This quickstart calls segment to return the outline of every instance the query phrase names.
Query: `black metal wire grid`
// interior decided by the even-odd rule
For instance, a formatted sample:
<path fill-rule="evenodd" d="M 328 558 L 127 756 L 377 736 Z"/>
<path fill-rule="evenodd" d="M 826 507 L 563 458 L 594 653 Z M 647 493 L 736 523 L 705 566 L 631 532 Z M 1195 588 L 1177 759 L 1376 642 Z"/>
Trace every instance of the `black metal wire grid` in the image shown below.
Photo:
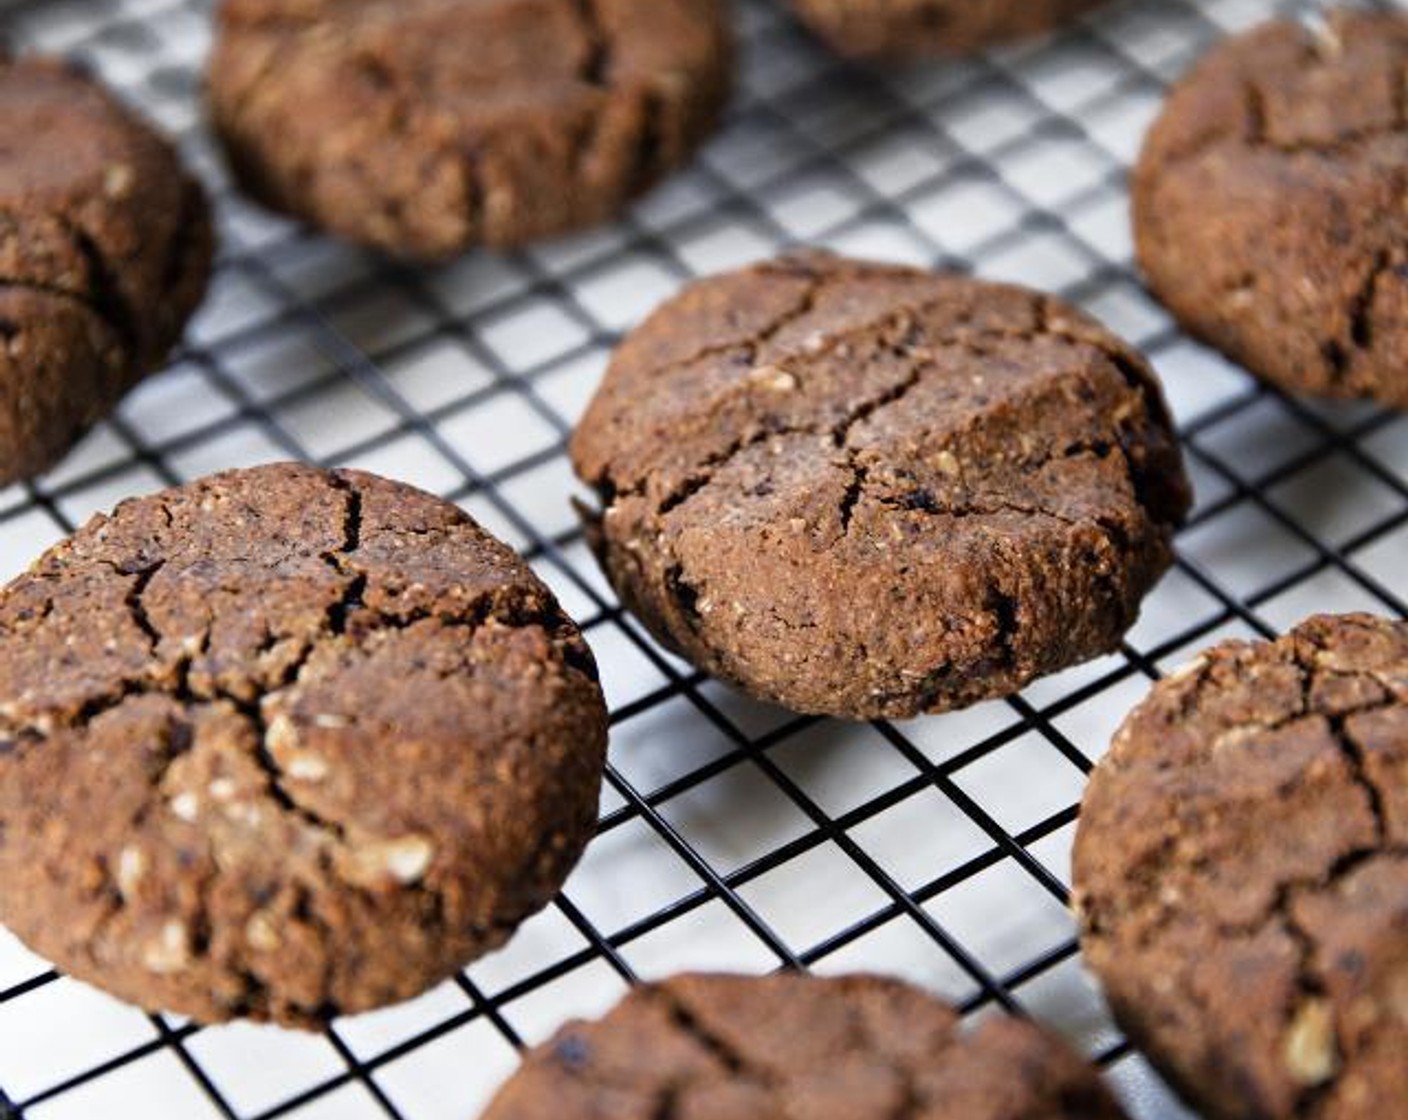
<path fill-rule="evenodd" d="M 141 390 L 53 476 L 0 493 L 0 574 L 9 575 L 96 508 L 219 468 L 284 457 L 379 470 L 453 497 L 526 553 L 581 621 L 601 660 L 613 714 L 613 749 L 598 839 L 560 899 L 505 950 L 410 1006 L 341 1023 L 321 1038 L 250 1027 L 210 1029 L 125 1008 L 61 976 L 0 933 L 0 1116 L 469 1117 L 512 1067 L 515 1053 L 573 1014 L 600 1011 L 633 982 L 686 967 L 872 969 L 908 975 L 980 1015 L 999 1009 L 1049 1021 L 1104 1065 L 1139 1117 L 1178 1117 L 1180 1109 L 1116 1034 L 1082 970 L 1067 903 L 1068 857 L 1081 786 L 1119 718 L 1164 668 L 1226 633 L 1273 634 L 1318 608 L 1408 613 L 1396 587 L 1408 552 L 1408 421 L 1367 407 L 1318 407 L 1262 387 L 1179 335 L 1130 271 L 1124 173 L 1167 82 L 1217 35 L 1272 14 L 1273 0 L 1149 0 L 1108 9 L 1049 43 L 901 73 L 851 68 L 828 57 L 767 0 L 739 4 L 747 73 L 727 129 L 696 164 L 610 229 L 500 259 L 482 255 L 431 274 L 394 267 L 262 215 L 232 194 L 198 120 L 199 65 L 209 33 L 207 0 L 30 0 L 4 16 L 17 45 L 79 56 L 174 133 L 219 197 L 224 243 L 215 293 L 173 369 Z M 620 332 L 686 280 L 802 241 L 1045 286 L 1089 308 L 1146 351 L 1165 376 L 1201 498 L 1176 563 L 1119 654 L 1037 684 L 1012 700 L 904 725 L 846 727 L 765 709 L 727 692 L 654 646 L 601 582 L 568 509 L 564 441 Z"/>

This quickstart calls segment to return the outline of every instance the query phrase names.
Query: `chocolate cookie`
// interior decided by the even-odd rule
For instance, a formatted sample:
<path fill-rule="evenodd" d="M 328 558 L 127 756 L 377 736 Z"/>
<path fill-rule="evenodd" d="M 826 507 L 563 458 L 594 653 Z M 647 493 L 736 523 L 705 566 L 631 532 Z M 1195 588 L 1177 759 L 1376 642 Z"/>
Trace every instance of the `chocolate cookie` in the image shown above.
<path fill-rule="evenodd" d="M 1088 962 L 1103 981 L 1119 1022 L 1169 1079 L 1208 1117 L 1352 1120 L 1398 1116 L 1408 1094 L 1408 804 L 1408 624 L 1361 616 L 1313 618 L 1276 643 L 1222 644 L 1158 686 L 1126 722 L 1088 787 L 1075 849 L 1075 886 Z"/>
<path fill-rule="evenodd" d="M 973 52 L 995 43 L 1049 32 L 1105 0 L 874 0 L 788 0 L 801 19 L 837 51 L 851 57 L 902 58 Z"/>
<path fill-rule="evenodd" d="M 1170 562 L 1170 534 L 1187 509 L 1189 489 L 1158 384 L 1141 358 L 1092 321 L 1058 301 L 1027 290 L 811 253 L 693 284 L 625 340 L 572 442 L 573 463 L 605 507 L 592 532 L 602 564 L 621 597 L 659 640 L 710 673 L 794 710 L 858 718 L 914 716 L 1013 692 L 1037 676 L 1113 649 L 1137 615 L 1139 602 Z"/>
<path fill-rule="evenodd" d="M 829 980 L 791 974 L 761 978 L 691 975 L 637 988 L 602 1021 L 570 1024 L 526 1057 L 523 1067 L 486 1111 L 484 1120 L 555 1120 L 559 1117 L 610 1117 L 614 1120 L 758 1120 L 905 1117 L 911 1120 L 1116 1120 L 1124 1115 L 1095 1072 L 1057 1040 L 1027 1022 L 993 1017 L 974 1033 L 963 1033 L 957 1013 L 920 991 L 896 981 L 861 975 Z"/>
<path fill-rule="evenodd" d="M 0 51 L 0 486 L 51 468 L 141 378 L 162 364 L 204 293 L 212 256 L 212 235 L 205 193 L 181 168 L 172 147 L 92 81 L 57 61 L 37 58 L 11 61 Z"/>
<path fill-rule="evenodd" d="M 208 86 L 215 122 L 238 177 L 249 191 L 267 204 L 356 241 L 408 258 L 441 260 L 477 244 L 503 248 L 607 220 L 637 194 L 684 161 L 714 127 L 726 99 L 733 64 L 724 0 L 304 0 L 225 0 Z"/>
<path fill-rule="evenodd" d="M 121 506 L 55 548 L 0 596 L 0 920 L 59 967 L 131 1001 L 212 1021 L 244 1016 L 304 1027 L 413 996 L 501 942 L 555 893 L 594 829 L 607 719 L 591 656 L 576 629 L 525 564 L 450 503 L 372 475 L 283 464 L 224 474 Z"/>
<path fill-rule="evenodd" d="M 1293 391 L 1340 397 L 1371 397 L 1403 408 L 1408 400 L 1408 210 L 1402 201 L 1408 174 L 1408 122 L 1404 116 L 1404 74 L 1408 66 L 1408 15 L 1334 13 L 1319 36 L 1292 22 L 1274 22 L 1223 43 L 1177 86 L 1146 142 L 1134 177 L 1133 202 L 1139 258 L 1152 289 L 1184 327 L 1260 377 Z"/>

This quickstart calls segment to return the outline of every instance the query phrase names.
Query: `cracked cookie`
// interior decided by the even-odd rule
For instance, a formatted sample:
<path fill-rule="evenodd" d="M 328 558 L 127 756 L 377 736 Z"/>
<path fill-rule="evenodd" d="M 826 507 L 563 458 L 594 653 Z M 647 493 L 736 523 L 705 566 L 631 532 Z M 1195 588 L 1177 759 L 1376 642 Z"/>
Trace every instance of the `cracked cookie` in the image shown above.
<path fill-rule="evenodd" d="M 1408 174 L 1408 123 L 1404 90 L 1408 80 L 1408 15 L 1333 12 L 1319 35 L 1289 21 L 1268 24 L 1220 45 L 1177 86 L 1147 140 L 1133 180 L 1133 212 L 1139 259 L 1151 288 L 1184 327 L 1260 377 L 1291 391 L 1336 397 L 1365 397 L 1408 408 L 1408 210 L 1403 201 Z"/>
<path fill-rule="evenodd" d="M 174 1010 L 206 1022 L 245 1017 L 307 1027 L 414 996 L 500 943 L 554 895 L 594 829 L 607 717 L 591 656 L 578 631 L 524 563 L 449 502 L 371 475 L 283 464 L 228 473 L 122 505 L 53 549 L 0 595 L 0 921 L 69 973 L 146 1007 Z"/>
<path fill-rule="evenodd" d="M 1408 1095 L 1408 787 L 1408 624 L 1357 615 L 1314 617 L 1276 643 L 1223 643 L 1159 685 L 1124 724 L 1086 793 L 1075 849 L 1074 881 L 1087 961 L 1103 982 L 1117 1017 L 1134 1041 L 1197 1108 L 1210 1118 L 1358 1120 L 1398 1115 Z"/>
<path fill-rule="evenodd" d="M 507 247 L 609 220 L 634 197 L 684 162 L 716 125 L 730 86 L 733 54 L 724 0 L 299 0 L 225 0 L 209 80 L 214 120 L 238 179 L 260 201 L 350 239 L 405 258 L 440 261 L 476 245 Z"/>
<path fill-rule="evenodd" d="M 212 234 L 205 192 L 181 167 L 174 149 L 92 80 L 56 60 L 33 57 L 10 61 L 0 48 L 0 486 L 36 475 L 51 467 L 144 376 L 162 364 L 203 295 L 211 266 Z"/>
<path fill-rule="evenodd" d="M 788 0 L 800 18 L 837 52 L 855 58 L 912 58 L 940 54 L 970 53 L 1000 42 L 1047 33 L 1105 1 L 1099 0 L 968 0 Z"/>
<path fill-rule="evenodd" d="M 576 471 L 601 497 L 590 527 L 600 561 L 622 599 L 664 644 L 715 676 L 793 710 L 855 718 L 908 717 L 1012 693 L 1037 676 L 1115 649 L 1147 592 L 1170 563 L 1170 538 L 1190 499 L 1181 459 L 1158 384 L 1143 359 L 1097 324 L 1057 300 L 1028 290 L 812 253 L 697 282 L 625 339 L 571 443 Z"/>
<path fill-rule="evenodd" d="M 955 1011 L 914 987 L 871 975 L 825 979 L 793 974 L 764 977 L 685 975 L 636 988 L 601 1021 L 571 1023 L 526 1057 L 523 1066 L 487 1110 L 483 1120 L 552 1120 L 557 1117 L 612 1117 L 621 1120 L 781 1120 L 785 1117 L 999 1120 L 1119 1120 L 1124 1114 L 1092 1068 L 1051 1035 L 1025 1021 L 993 1016 L 974 1032 L 965 1032 Z"/>

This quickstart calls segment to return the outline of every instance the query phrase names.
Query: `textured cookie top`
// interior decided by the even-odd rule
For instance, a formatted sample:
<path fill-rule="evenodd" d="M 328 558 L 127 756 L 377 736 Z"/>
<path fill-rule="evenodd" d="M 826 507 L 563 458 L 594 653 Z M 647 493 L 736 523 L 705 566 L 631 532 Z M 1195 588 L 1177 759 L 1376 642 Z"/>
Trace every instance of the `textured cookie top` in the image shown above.
<path fill-rule="evenodd" d="M 684 1120 L 896 1117 L 905 1120 L 1115 1120 L 1124 1115 L 1089 1066 L 1030 1023 L 994 1018 L 974 1033 L 964 1033 L 954 1011 L 907 984 L 873 977 L 826 979 L 798 976 L 760 978 L 690 975 L 636 989 L 602 1021 L 570 1024 L 532 1053 L 485 1114 L 485 1120 L 546 1120 L 557 1117 L 611 1117 L 615 1120 Z"/>
<path fill-rule="evenodd" d="M 1376 1117 L 1394 1115 L 1408 1092 L 1408 784 L 1408 624 L 1360 616 L 1313 618 L 1276 643 L 1225 643 L 1157 686 L 1121 729 L 1086 793 L 1075 853 L 1075 880 L 1087 955 L 1134 1040 L 1211 1116 Z"/>
<path fill-rule="evenodd" d="M 1036 674 L 1110 648 L 1133 619 L 1139 599 L 1168 562 L 1168 538 L 1189 500 L 1181 463 L 1157 384 L 1142 359 L 1089 319 L 1056 300 L 1023 289 L 816 254 L 790 258 L 694 284 L 625 339 L 571 444 L 577 472 L 603 496 L 603 555 L 618 589 L 658 635 L 712 672 L 797 709 L 853 716 L 908 715 L 1014 690 Z"/>
<path fill-rule="evenodd" d="M 0 484 L 50 466 L 80 430 L 112 406 L 118 396 L 165 357 L 203 293 L 213 248 L 204 191 L 182 170 L 172 147 L 92 81 L 57 61 L 34 58 L 13 61 L 0 56 Z"/>
<path fill-rule="evenodd" d="M 799 15 L 839 53 L 851 56 L 881 58 L 907 58 L 976 51 L 994 43 L 1048 32 L 1105 0 L 947 0 L 789 0 Z"/>
<path fill-rule="evenodd" d="M 159 361 L 173 341 L 173 303 L 193 303 L 204 283 L 204 268 L 194 269 L 197 258 L 208 265 L 210 245 L 203 195 L 180 167 L 172 147 L 92 81 L 53 59 L 0 60 L 0 206 L 0 282 L 8 288 L 66 296 L 98 316 L 140 366 Z M 195 285 L 196 293 L 172 290 L 180 285 Z"/>
<path fill-rule="evenodd" d="M 550 594 L 517 557 L 447 502 L 373 476 L 283 464 L 222 475 L 121 506 L 58 546 L 0 596 L 0 910 L 15 933 L 65 968 L 134 1001 L 211 1020 L 243 1015 L 305 1025 L 415 994 L 498 942 L 553 895 L 593 829 L 607 718 L 589 652 Z"/>
<path fill-rule="evenodd" d="M 219 124 L 240 177 L 265 200 L 357 239 L 410 257 L 444 257 L 475 243 L 510 245 L 604 218 L 682 158 L 712 126 L 728 89 L 731 61 L 727 11 L 718 0 L 302 0 L 225 0 L 209 88 Z"/>
<path fill-rule="evenodd" d="M 1401 358 L 1408 346 L 1408 209 L 1403 206 L 1403 179 L 1408 170 L 1408 134 L 1404 90 L 1408 77 L 1408 16 L 1338 11 L 1319 36 L 1292 22 L 1274 22 L 1221 44 L 1178 84 L 1148 138 L 1134 178 L 1134 206 L 1141 261 L 1157 293 L 1188 327 L 1261 375 L 1290 388 L 1337 396 L 1368 395 L 1398 405 L 1408 404 L 1408 380 Z"/>

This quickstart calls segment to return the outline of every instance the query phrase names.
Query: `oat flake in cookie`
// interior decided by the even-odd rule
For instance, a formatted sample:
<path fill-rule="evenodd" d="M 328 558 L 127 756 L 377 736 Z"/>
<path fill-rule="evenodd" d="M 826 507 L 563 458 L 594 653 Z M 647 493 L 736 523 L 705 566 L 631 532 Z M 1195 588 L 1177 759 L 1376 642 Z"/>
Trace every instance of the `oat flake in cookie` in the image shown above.
<path fill-rule="evenodd" d="M 243 1016 L 305 1027 L 416 995 L 499 943 L 554 895 L 594 829 L 607 719 L 591 656 L 576 629 L 522 561 L 448 502 L 372 475 L 283 464 L 224 474 L 121 506 L 55 548 L 0 595 L 0 919 L 18 936 L 68 972 L 138 1004 L 214 1021 Z"/>
<path fill-rule="evenodd" d="M 1188 508 L 1188 488 L 1160 389 L 1144 360 L 1097 324 L 1057 300 L 1023 289 L 810 253 L 691 285 L 624 340 L 571 445 L 576 470 L 599 494 L 603 509 L 592 531 L 602 564 L 623 600 L 662 642 L 720 678 L 794 710 L 856 718 L 915 716 L 1014 692 L 1035 677 L 1114 649 L 1136 616 L 1140 601 L 1170 563 L 1170 536 Z"/>
<path fill-rule="evenodd" d="M 762 978 L 688 975 L 637 988 L 601 1021 L 572 1023 L 526 1057 L 523 1066 L 487 1110 L 483 1120 L 557 1120 L 562 1117 L 622 1120 L 842 1120 L 902 1117 L 912 1120 L 1118 1120 L 1125 1116 L 1092 1068 L 1053 1037 L 1029 1023 L 995 1016 L 974 1032 L 965 1032 L 953 1010 L 906 983 L 861 975 L 824 979 L 792 974 Z"/>
<path fill-rule="evenodd" d="M 1101 0 L 789 0 L 799 17 L 839 53 L 850 56 L 880 58 L 905 58 L 973 52 L 999 42 L 1047 33 L 1105 1 Z"/>
<path fill-rule="evenodd" d="M 714 127 L 727 97 L 733 66 L 726 0 L 230 0 L 224 1 L 209 79 L 209 95 L 218 132 L 241 184 L 264 202 L 345 237 L 409 259 L 442 260 L 475 245 L 510 246 L 609 220 L 640 192 L 683 163 Z"/>
<path fill-rule="evenodd" d="M 1408 751 L 1408 623 L 1357 615 L 1314 617 L 1276 643 L 1224 643 L 1156 687 L 1122 727 L 1085 796 L 1075 851 L 1075 885 L 1086 956 L 1131 1038 L 1202 1113 L 1211 1118 L 1378 1120 L 1401 1115 L 1408 1096 Z"/>
<path fill-rule="evenodd" d="M 1405 75 L 1408 71 L 1408 15 L 1332 13 L 1321 35 L 1292 22 L 1270 23 L 1220 45 L 1175 88 L 1147 140 L 1132 183 L 1138 256 L 1152 289 L 1184 327 L 1257 375 L 1288 390 L 1335 397 L 1365 397 L 1408 408 L 1408 121 L 1405 117 Z"/>
<path fill-rule="evenodd" d="M 211 264 L 212 236 L 205 192 L 181 167 L 172 147 L 97 84 L 59 61 L 39 58 L 7 59 L 0 47 L 0 486 L 33 476 L 53 465 L 143 377 L 162 365 L 204 292 Z"/>

